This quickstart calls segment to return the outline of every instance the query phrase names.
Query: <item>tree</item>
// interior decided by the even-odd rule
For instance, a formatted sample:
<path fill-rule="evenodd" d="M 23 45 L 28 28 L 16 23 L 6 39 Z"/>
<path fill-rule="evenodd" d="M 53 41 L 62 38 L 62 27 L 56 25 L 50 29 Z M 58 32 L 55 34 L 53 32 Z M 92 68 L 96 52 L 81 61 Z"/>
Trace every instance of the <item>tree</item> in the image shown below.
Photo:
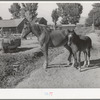
<path fill-rule="evenodd" d="M 13 3 L 9 9 L 9 11 L 12 15 L 14 19 L 17 18 L 22 18 L 20 17 L 28 19 L 30 21 L 31 21 L 37 16 L 37 12 L 36 12 L 38 7 L 38 3 L 20 3 L 22 4 L 17 3 Z"/>
<path fill-rule="evenodd" d="M 21 16 L 27 18 L 29 22 L 30 21 L 31 21 L 38 15 L 36 11 L 37 11 L 38 5 L 38 3 L 22 3 L 21 14 Z"/>
<path fill-rule="evenodd" d="M 9 12 L 13 15 L 11 16 L 15 19 L 16 18 L 20 18 L 20 14 L 21 6 L 17 3 L 13 3 L 9 9 Z"/>
<path fill-rule="evenodd" d="M 55 27 L 56 29 L 57 22 L 59 18 L 58 11 L 56 8 L 55 10 L 53 10 L 51 15 L 52 19 L 53 23 L 54 21 Z"/>
<path fill-rule="evenodd" d="M 89 12 L 88 17 L 86 20 L 85 24 L 87 25 L 85 26 L 89 26 L 94 25 L 95 27 L 99 27 L 100 25 L 100 3 L 95 3 L 91 6 L 93 6 L 93 9 Z"/>
<path fill-rule="evenodd" d="M 82 14 L 83 6 L 79 3 L 57 3 L 60 16 L 62 17 L 62 19 L 61 23 L 64 24 L 70 24 L 68 23 L 74 24 L 78 23 L 80 18 L 81 12 Z"/>
<path fill-rule="evenodd" d="M 0 20 L 3 20 L 2 16 L 1 18 L 0 16 Z"/>

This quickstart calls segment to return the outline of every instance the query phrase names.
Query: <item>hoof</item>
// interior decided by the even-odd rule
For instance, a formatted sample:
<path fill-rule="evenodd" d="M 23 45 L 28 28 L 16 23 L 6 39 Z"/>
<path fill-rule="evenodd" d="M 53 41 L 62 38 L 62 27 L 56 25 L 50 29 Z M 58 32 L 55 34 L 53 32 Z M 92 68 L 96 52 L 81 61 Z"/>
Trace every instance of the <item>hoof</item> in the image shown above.
<path fill-rule="evenodd" d="M 72 67 L 74 67 L 73 63 L 71 66 Z"/>
<path fill-rule="evenodd" d="M 43 64 L 43 68 L 46 73 L 47 71 L 47 66 L 44 66 Z"/>
<path fill-rule="evenodd" d="M 47 68 L 46 67 L 45 72 L 47 72 Z"/>
<path fill-rule="evenodd" d="M 44 65 L 43 64 L 43 68 L 46 69 L 48 67 Z"/>
<path fill-rule="evenodd" d="M 46 69 L 47 69 L 48 64 L 45 62 L 44 61 L 43 68 Z"/>
<path fill-rule="evenodd" d="M 90 65 L 86 65 L 87 69 L 89 66 Z"/>
<path fill-rule="evenodd" d="M 78 69 L 78 66 L 74 66 L 74 68 Z"/>
<path fill-rule="evenodd" d="M 77 70 L 78 68 L 78 63 L 75 63 L 74 66 Z"/>
<path fill-rule="evenodd" d="M 42 68 L 47 69 L 47 66 L 45 65 L 42 66 L 44 67 Z"/>
<path fill-rule="evenodd" d="M 71 66 L 73 64 L 70 62 L 69 61 L 68 66 Z"/>
<path fill-rule="evenodd" d="M 79 67 L 78 68 L 78 69 L 81 73 L 81 68 Z"/>
<path fill-rule="evenodd" d="M 83 68 L 88 68 L 88 65 L 84 65 Z"/>

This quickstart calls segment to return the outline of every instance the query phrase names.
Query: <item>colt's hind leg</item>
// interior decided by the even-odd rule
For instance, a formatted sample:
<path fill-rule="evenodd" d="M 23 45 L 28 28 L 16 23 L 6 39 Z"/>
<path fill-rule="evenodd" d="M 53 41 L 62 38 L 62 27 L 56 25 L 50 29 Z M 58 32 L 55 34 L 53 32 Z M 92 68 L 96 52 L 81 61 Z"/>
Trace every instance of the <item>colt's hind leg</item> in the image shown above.
<path fill-rule="evenodd" d="M 88 51 L 88 61 L 87 68 L 90 64 L 90 48 Z"/>
<path fill-rule="evenodd" d="M 86 67 L 87 61 L 87 53 L 88 52 L 84 51 L 84 58 L 85 58 L 83 66 Z"/>
<path fill-rule="evenodd" d="M 78 69 L 77 57 L 77 53 L 75 53 L 73 54 L 74 60 L 73 66 Z"/>
<path fill-rule="evenodd" d="M 48 46 L 46 46 L 48 45 L 44 46 L 44 52 L 45 60 L 43 66 L 44 69 L 47 69 L 48 65 Z"/>

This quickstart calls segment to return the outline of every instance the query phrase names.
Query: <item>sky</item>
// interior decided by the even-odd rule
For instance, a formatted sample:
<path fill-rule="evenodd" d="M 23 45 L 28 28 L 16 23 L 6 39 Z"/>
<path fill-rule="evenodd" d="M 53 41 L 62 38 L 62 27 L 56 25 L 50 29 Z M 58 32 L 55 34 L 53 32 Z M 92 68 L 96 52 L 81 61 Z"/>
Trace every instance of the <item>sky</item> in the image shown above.
<path fill-rule="evenodd" d="M 39 3 L 38 6 L 38 11 L 37 9 L 38 15 L 37 17 L 43 17 L 49 22 L 47 23 L 52 23 L 52 21 L 51 14 L 53 9 L 57 8 L 57 7 L 56 3 Z M 4 19 L 10 19 L 11 17 L 11 15 L 8 9 L 9 9 L 12 3 L 0 3 L 0 16 Z M 92 3 L 81 3 L 83 7 L 83 11 L 81 15 L 83 17 L 87 17 L 89 12 L 92 8 Z"/>

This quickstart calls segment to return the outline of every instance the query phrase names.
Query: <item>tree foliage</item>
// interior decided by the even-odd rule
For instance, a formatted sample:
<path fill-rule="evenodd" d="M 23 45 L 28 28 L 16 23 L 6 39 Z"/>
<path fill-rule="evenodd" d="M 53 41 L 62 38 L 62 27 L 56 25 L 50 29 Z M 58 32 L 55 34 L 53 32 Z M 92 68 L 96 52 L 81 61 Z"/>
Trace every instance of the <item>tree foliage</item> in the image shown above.
<path fill-rule="evenodd" d="M 9 9 L 9 12 L 13 15 L 11 16 L 15 19 L 16 18 L 20 18 L 20 14 L 21 6 L 17 3 L 13 3 Z"/>
<path fill-rule="evenodd" d="M 82 14 L 83 6 L 79 3 L 57 3 L 60 16 L 62 17 L 62 19 L 61 23 L 64 24 L 70 24 L 68 23 L 74 24 L 78 23 L 80 18 L 81 12 Z"/>
<path fill-rule="evenodd" d="M 89 12 L 88 17 L 86 20 L 85 24 L 87 25 L 85 26 L 92 26 L 90 25 L 94 24 L 94 26 L 99 27 L 100 25 L 100 3 L 95 3 L 91 6 L 93 6 L 93 9 Z"/>
<path fill-rule="evenodd" d="M 37 11 L 38 5 L 38 3 L 22 3 L 21 15 L 22 17 L 26 17 L 29 21 L 31 21 L 38 15 L 36 11 Z"/>
<path fill-rule="evenodd" d="M 1 18 L 0 16 L 0 20 L 3 20 L 2 16 Z"/>
<path fill-rule="evenodd" d="M 56 9 L 54 10 L 53 10 L 51 15 L 52 19 L 53 23 L 54 22 L 56 28 L 57 22 L 59 18 L 58 10 Z"/>
<path fill-rule="evenodd" d="M 38 7 L 38 3 L 23 3 L 19 4 L 17 3 L 13 3 L 9 9 L 9 12 L 12 14 L 13 18 L 22 18 L 20 17 L 25 18 L 27 18 L 29 21 L 35 19 L 33 18 L 37 16 L 37 12 L 36 12 Z"/>

